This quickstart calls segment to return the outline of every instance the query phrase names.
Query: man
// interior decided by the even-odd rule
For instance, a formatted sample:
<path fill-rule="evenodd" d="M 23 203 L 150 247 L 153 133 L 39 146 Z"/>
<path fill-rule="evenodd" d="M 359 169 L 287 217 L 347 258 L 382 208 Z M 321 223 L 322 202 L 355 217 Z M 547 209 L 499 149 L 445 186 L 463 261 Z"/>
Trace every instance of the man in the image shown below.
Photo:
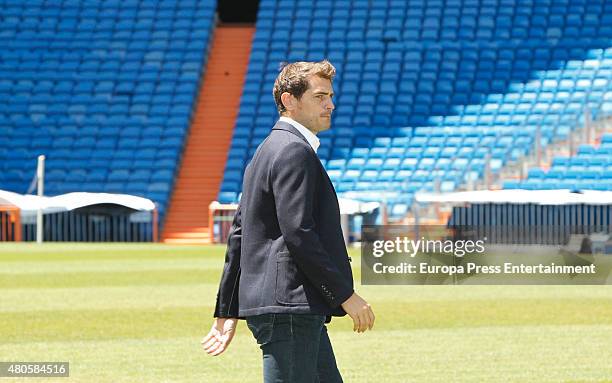
<path fill-rule="evenodd" d="M 242 196 L 228 240 L 227 252 L 214 315 L 216 319 L 209 334 L 202 340 L 203 347 L 211 355 L 220 355 L 232 341 L 238 317 L 244 318 L 263 352 L 264 382 L 342 382 L 325 324 L 334 316 L 349 314 L 353 321 L 353 331 L 362 332 L 372 328 L 375 319 L 370 305 L 353 291 L 352 273 L 341 229 L 338 202 L 333 186 L 316 154 L 319 143 L 316 133 L 329 129 L 334 107 L 332 81 L 336 71 L 332 64 L 325 60 L 320 62 L 295 62 L 284 67 L 275 81 L 273 94 L 281 118 L 257 150 L 245 171 Z"/>

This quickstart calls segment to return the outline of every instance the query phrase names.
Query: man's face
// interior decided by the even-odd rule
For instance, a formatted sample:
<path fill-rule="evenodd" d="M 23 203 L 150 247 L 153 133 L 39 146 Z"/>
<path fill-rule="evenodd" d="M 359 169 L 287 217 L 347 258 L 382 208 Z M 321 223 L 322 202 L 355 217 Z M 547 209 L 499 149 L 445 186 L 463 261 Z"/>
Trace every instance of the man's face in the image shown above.
<path fill-rule="evenodd" d="M 331 81 L 317 76 L 312 76 L 309 80 L 309 88 L 295 104 L 295 109 L 291 112 L 292 118 L 303 125 L 314 133 L 324 131 L 330 128 L 331 120 L 331 114 L 335 107 L 332 100 L 334 95 Z"/>

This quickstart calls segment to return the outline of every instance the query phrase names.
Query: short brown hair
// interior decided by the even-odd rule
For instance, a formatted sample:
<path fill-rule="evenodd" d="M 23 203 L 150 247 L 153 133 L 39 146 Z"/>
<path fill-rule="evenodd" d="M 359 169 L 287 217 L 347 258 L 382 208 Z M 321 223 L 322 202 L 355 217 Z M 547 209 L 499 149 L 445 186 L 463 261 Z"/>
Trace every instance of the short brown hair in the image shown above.
<path fill-rule="evenodd" d="M 288 92 L 298 99 L 305 93 L 309 86 L 308 79 L 313 75 L 332 81 L 336 73 L 335 67 L 327 60 L 323 60 L 318 62 L 305 62 L 303 61 L 291 63 L 284 66 L 275 81 L 273 91 L 274 98 L 279 114 L 283 114 L 286 110 L 281 100 L 281 96 L 284 92 Z"/>

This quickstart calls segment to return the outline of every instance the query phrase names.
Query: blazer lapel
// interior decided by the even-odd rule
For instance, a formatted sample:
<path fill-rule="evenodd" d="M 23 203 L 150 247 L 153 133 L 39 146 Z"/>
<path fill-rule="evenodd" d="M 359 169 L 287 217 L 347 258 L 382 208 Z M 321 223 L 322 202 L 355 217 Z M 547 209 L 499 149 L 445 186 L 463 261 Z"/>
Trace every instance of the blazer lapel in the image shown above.
<path fill-rule="evenodd" d="M 333 184 L 321 162 L 318 156 L 310 144 L 306 139 L 295 127 L 288 123 L 282 121 L 278 121 L 271 130 L 282 130 L 287 131 L 295 135 L 305 142 L 317 159 L 319 163 L 321 172 L 323 173 L 323 177 L 326 179 L 328 184 L 337 200 L 337 195 L 334 188 Z"/>
<path fill-rule="evenodd" d="M 291 133 L 295 135 L 305 142 L 312 150 L 314 153 L 314 151 L 306 139 L 295 127 L 288 123 L 281 121 L 277 121 L 277 122 L 272 129 L 273 130 L 283 130 Z"/>

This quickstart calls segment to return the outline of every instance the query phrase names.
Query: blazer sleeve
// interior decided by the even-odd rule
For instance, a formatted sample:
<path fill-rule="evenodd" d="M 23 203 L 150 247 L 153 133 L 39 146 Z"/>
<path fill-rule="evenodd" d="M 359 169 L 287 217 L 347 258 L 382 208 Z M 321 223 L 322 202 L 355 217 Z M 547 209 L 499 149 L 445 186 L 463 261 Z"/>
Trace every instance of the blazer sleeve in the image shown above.
<path fill-rule="evenodd" d="M 241 242 L 242 233 L 241 218 L 241 206 L 239 205 L 234 217 L 231 229 L 228 237 L 226 254 L 225 255 L 225 262 L 217 297 L 214 313 L 214 317 L 221 318 L 238 318 L 238 293 L 240 274 Z"/>
<path fill-rule="evenodd" d="M 330 254 L 325 250 L 316 230 L 316 223 L 313 216 L 313 209 L 316 196 L 316 185 L 320 176 L 320 166 L 317 159 L 310 149 L 304 145 L 296 142 L 288 145 L 277 155 L 272 165 L 270 174 L 278 221 L 283 238 L 291 255 L 299 268 L 310 282 L 321 294 L 330 306 L 335 308 L 348 299 L 353 293 L 352 285 L 346 279 L 331 260 Z"/>

